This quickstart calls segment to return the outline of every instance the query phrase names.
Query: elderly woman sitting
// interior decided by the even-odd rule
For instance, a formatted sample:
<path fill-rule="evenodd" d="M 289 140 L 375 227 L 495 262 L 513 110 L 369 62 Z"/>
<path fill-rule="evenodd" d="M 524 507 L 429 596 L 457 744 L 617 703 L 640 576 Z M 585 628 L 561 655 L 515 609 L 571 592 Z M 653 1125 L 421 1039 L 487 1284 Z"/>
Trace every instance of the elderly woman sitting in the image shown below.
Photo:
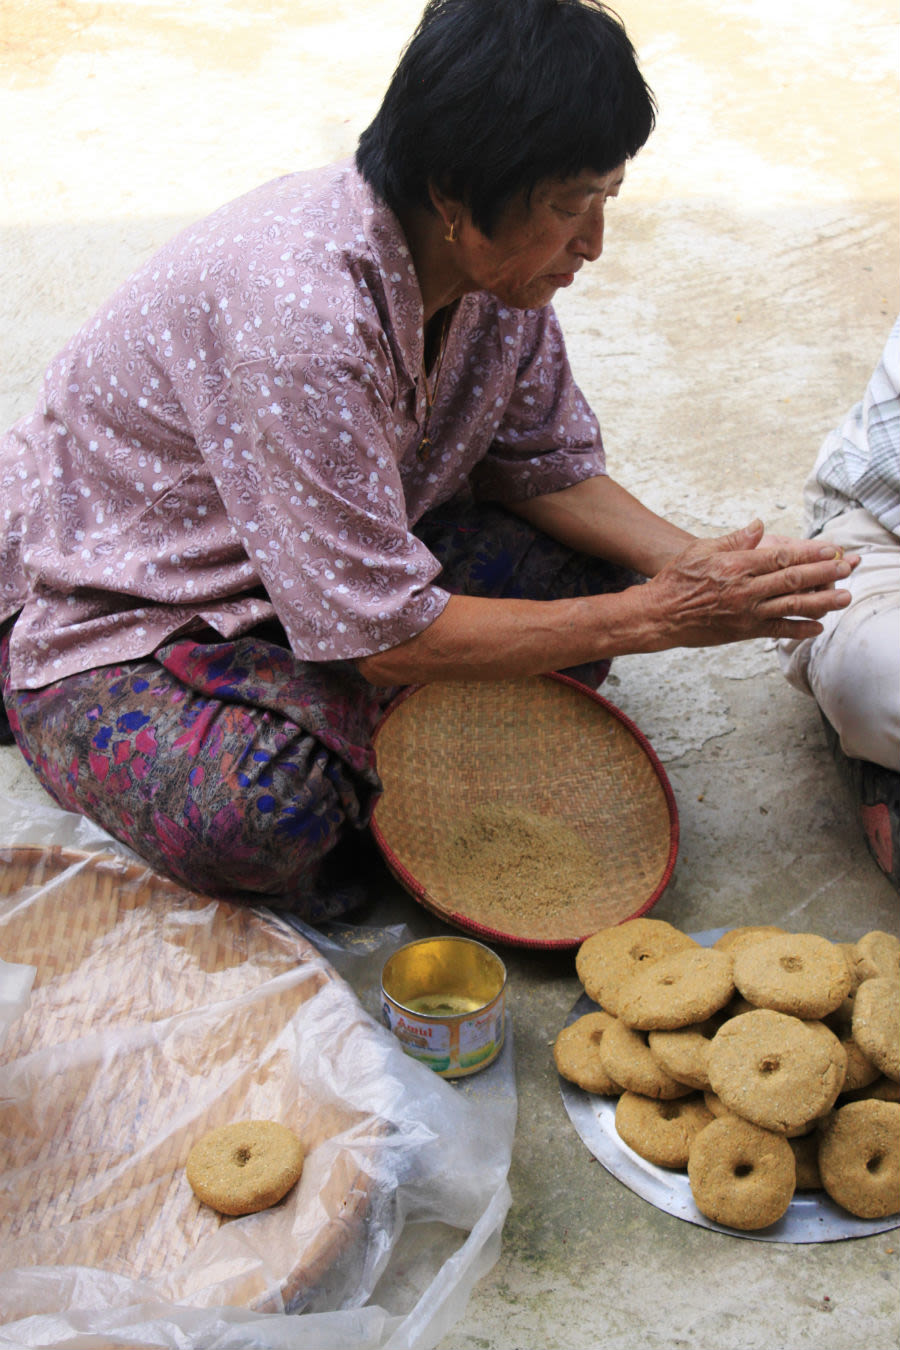
<path fill-rule="evenodd" d="M 615 655 L 760 637 L 810 637 L 847 596 L 833 587 L 855 565 L 812 541 L 765 542 L 758 521 L 722 539 L 699 541 L 655 515 L 607 475 L 598 424 L 573 381 L 551 299 L 602 253 L 606 209 L 654 125 L 654 104 L 621 23 L 595 0 L 432 0 L 402 58 L 376 118 L 361 137 L 356 160 L 270 182 L 187 229 L 125 283 L 50 364 L 36 409 L 1 441 L 0 658 L 5 709 L 19 748 L 61 806 L 87 814 L 163 871 L 212 894 L 262 898 L 319 919 L 348 903 L 327 869 L 339 840 L 360 840 L 380 788 L 370 735 L 396 685 L 459 678 L 493 679 L 573 667 L 596 685 Z"/>

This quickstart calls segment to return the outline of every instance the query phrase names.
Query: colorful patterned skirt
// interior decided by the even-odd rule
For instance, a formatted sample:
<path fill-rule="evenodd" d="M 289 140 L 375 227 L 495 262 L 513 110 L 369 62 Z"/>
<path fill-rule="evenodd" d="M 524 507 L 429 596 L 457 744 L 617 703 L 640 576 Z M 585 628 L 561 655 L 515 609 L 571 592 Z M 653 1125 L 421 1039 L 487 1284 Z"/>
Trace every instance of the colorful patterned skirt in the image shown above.
<path fill-rule="evenodd" d="M 203 893 L 286 908 L 313 922 L 341 915 L 366 899 L 365 872 L 373 860 L 367 827 L 380 787 L 371 734 L 395 691 L 375 688 L 349 662 L 311 663 L 294 658 L 279 624 L 270 624 L 232 641 L 211 632 L 170 640 L 146 658 L 78 673 L 33 692 L 11 690 L 9 676 L 9 627 L 0 641 L 0 677 L 6 714 L 17 745 L 47 791 L 65 809 L 87 815 L 158 870 Z M 423 519 L 417 532 L 443 566 L 438 583 L 451 592 L 488 597 L 554 599 L 621 590 L 643 579 L 624 568 L 578 556 L 502 509 L 464 504 L 441 508 Z M 568 672 L 595 687 L 606 677 L 609 661 Z"/>

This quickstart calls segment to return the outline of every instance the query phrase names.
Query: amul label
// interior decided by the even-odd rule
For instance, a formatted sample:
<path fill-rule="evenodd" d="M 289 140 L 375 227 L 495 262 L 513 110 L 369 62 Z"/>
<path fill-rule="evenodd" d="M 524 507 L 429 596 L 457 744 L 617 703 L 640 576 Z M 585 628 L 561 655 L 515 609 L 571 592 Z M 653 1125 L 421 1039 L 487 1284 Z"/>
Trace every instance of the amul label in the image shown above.
<path fill-rule="evenodd" d="M 436 1022 L 427 1022 L 412 1018 L 396 1009 L 386 1000 L 383 1005 L 384 1019 L 386 1024 L 410 1055 L 426 1063 L 437 1072 L 447 1071 L 451 1064 L 451 1035 L 449 1026 Z"/>

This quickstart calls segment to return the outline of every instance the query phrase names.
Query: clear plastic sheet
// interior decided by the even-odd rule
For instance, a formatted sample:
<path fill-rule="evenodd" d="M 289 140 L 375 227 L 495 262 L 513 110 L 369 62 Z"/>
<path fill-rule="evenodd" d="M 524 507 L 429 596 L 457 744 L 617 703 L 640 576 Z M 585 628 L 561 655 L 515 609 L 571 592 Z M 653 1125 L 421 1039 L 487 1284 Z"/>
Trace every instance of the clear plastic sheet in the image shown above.
<path fill-rule="evenodd" d="M 30 1003 L 30 992 L 36 972 L 36 967 L 29 965 L 5 962 L 0 957 L 0 1047 L 2 1047 L 8 1029 L 27 1009 Z"/>
<path fill-rule="evenodd" d="M 377 1018 L 378 977 L 386 956 L 411 937 L 404 928 L 333 927 L 325 934 L 265 910 L 242 911 L 197 897 L 167 907 L 165 889 L 140 861 L 79 816 L 0 799 L 0 870 L 20 877 L 26 847 L 59 861 L 36 872 L 38 882 L 0 889 L 0 957 L 15 962 L 19 989 L 0 1068 L 0 1346 L 289 1347 L 293 1350 L 422 1350 L 436 1344 L 463 1314 L 473 1285 L 495 1262 L 510 1198 L 507 1180 L 516 1115 L 512 1041 L 485 1072 L 451 1085 L 406 1056 Z M 221 1220 L 194 1198 L 182 1173 L 189 1144 L 214 1123 L 256 1116 L 292 1123 L 311 1146 L 300 1183 L 278 1207 L 242 1218 Z M 28 969 L 8 947 L 28 930 L 42 933 L 29 1008 Z M 85 940 L 77 925 L 95 925 Z"/>

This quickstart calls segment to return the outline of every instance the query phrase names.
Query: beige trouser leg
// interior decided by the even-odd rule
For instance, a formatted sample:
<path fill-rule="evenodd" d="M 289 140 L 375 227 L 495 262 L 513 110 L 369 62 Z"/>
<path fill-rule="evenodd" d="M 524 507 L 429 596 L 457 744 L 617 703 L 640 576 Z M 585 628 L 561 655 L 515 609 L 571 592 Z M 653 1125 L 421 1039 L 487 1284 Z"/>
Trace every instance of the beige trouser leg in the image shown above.
<path fill-rule="evenodd" d="M 795 687 L 812 694 L 840 738 L 842 751 L 849 757 L 871 761 L 893 770 L 900 770 L 900 541 L 860 508 L 833 519 L 817 537 L 862 555 L 860 565 L 841 587 L 851 590 L 853 601 L 846 609 L 825 616 L 823 633 L 812 639 L 778 641 L 777 650 L 784 675 Z"/>

